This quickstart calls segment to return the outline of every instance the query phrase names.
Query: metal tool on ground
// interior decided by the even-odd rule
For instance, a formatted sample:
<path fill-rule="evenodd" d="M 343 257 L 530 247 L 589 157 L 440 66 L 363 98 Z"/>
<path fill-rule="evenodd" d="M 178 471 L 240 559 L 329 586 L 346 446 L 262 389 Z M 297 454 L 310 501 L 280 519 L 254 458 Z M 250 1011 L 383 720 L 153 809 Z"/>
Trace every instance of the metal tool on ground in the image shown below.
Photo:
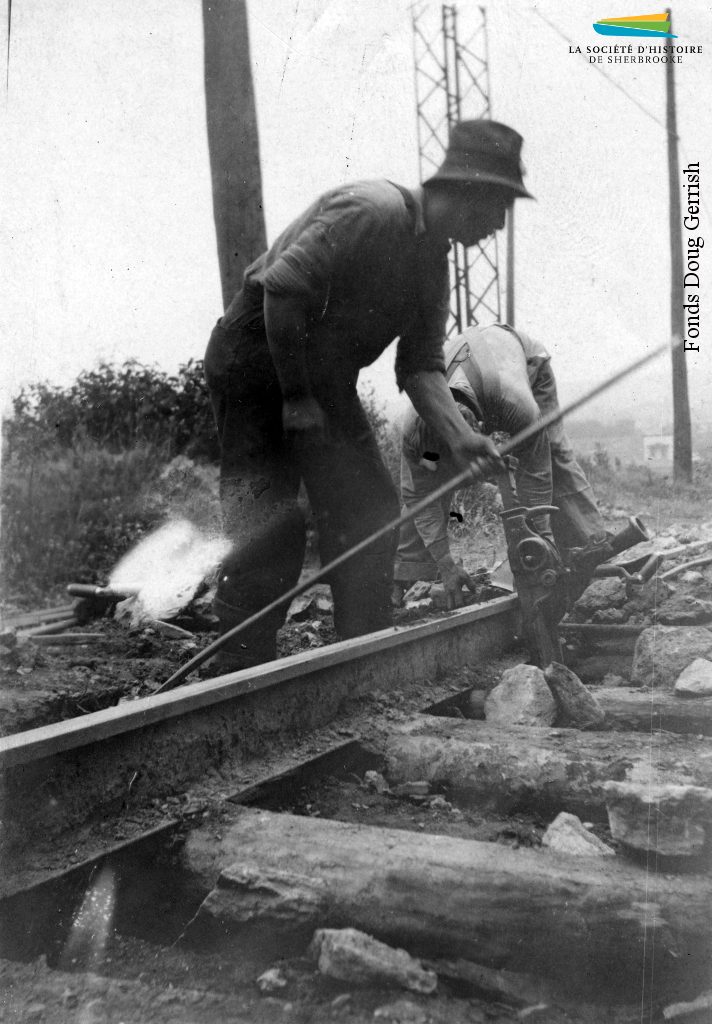
<path fill-rule="evenodd" d="M 95 585 L 81 584 L 72 583 L 67 586 L 67 592 L 70 596 L 82 598 L 88 598 L 110 602 L 118 602 L 126 599 L 129 597 L 138 595 L 140 588 L 123 588 L 120 590 L 107 586 L 104 587 Z"/>
<path fill-rule="evenodd" d="M 196 669 L 232 639 L 277 609 L 287 605 L 348 560 L 413 518 L 426 508 L 458 487 L 473 480 L 475 471 L 472 467 L 462 471 L 398 517 L 323 567 L 309 579 L 297 585 L 250 617 L 228 631 L 184 665 L 165 682 L 155 693 L 165 692 L 179 685 Z M 533 423 L 506 442 L 499 451 L 502 456 L 512 453 L 521 444 L 586 404 L 671 348 L 670 343 L 665 342 L 606 379 L 579 398 L 552 412 Z M 682 344 L 673 339 L 673 344 Z"/>
<path fill-rule="evenodd" d="M 685 572 L 696 568 L 700 568 L 712 563 L 712 555 L 706 555 L 674 567 L 662 574 L 661 579 L 666 580 Z"/>
<path fill-rule="evenodd" d="M 76 599 L 74 607 L 74 624 L 84 625 L 93 619 L 103 617 L 109 612 L 120 602 L 137 596 L 139 592 L 137 588 L 123 588 L 119 590 L 110 586 L 101 586 L 88 584 L 70 583 L 66 589 L 68 594 Z"/>

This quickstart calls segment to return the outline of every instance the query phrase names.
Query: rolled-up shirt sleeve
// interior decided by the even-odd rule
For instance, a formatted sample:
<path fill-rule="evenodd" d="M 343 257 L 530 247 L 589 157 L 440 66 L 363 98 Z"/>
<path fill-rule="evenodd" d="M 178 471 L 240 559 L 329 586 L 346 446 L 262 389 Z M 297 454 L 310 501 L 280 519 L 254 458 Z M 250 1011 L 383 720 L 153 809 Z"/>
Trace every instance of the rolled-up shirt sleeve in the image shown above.
<path fill-rule="evenodd" d="M 443 348 L 449 311 L 450 289 L 447 247 L 420 240 L 417 246 L 416 271 L 417 284 L 416 288 L 417 304 L 412 321 L 401 335 L 397 347 L 395 370 L 398 388 L 402 391 L 407 378 L 414 373 L 426 371 L 445 372 Z"/>
<path fill-rule="evenodd" d="M 323 196 L 318 207 L 311 211 L 311 216 L 305 217 L 303 228 L 282 250 L 262 274 L 262 284 L 266 292 L 274 294 L 305 295 L 313 311 L 320 312 L 326 307 L 333 279 L 355 251 L 367 244 L 369 239 L 381 226 L 382 216 L 376 207 L 342 190 Z"/>

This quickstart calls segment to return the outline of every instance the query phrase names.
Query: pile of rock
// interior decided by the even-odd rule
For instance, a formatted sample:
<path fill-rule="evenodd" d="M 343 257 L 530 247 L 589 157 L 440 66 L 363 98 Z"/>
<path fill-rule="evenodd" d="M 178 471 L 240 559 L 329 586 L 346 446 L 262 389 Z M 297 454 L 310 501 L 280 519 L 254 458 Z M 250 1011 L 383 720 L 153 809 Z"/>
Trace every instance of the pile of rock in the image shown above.
<path fill-rule="evenodd" d="M 694 625 L 712 622 L 712 602 L 692 593 L 684 593 L 676 590 L 659 575 L 629 594 L 622 579 L 615 577 L 594 580 L 576 603 L 571 614 L 571 621 L 615 625 L 627 623 L 631 625 Z M 712 583 L 712 570 L 708 572 Z"/>
<path fill-rule="evenodd" d="M 491 724 L 502 726 L 517 725 L 546 727 L 556 725 L 585 729 L 600 727 L 605 719 L 605 715 L 598 701 L 574 673 L 563 665 L 553 663 L 544 671 L 535 666 L 521 664 L 505 671 L 499 684 L 492 689 L 485 699 L 484 710 L 486 720 Z"/>
<path fill-rule="evenodd" d="M 633 659 L 632 680 L 634 684 L 670 690 L 684 696 L 707 696 L 712 694 L 712 631 L 704 626 L 658 626 L 645 629 L 637 639 Z"/>

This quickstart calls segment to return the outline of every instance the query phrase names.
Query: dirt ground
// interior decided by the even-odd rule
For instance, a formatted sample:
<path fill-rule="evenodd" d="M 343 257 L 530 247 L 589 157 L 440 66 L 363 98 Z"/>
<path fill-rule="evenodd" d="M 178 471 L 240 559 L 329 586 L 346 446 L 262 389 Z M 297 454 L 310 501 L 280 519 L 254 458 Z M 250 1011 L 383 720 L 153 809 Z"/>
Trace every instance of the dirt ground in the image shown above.
<path fill-rule="evenodd" d="M 177 944 L 154 944 L 135 935 L 112 931 L 96 962 L 79 961 L 60 971 L 41 958 L 30 963 L 0 961 L 0 1020 L 94 1024 L 243 1021 L 400 1021 L 404 1024 L 434 1024 L 524 1020 L 585 1024 L 630 1024 L 640 1019 L 641 1007 L 515 1007 L 468 993 L 443 981 L 436 995 L 428 997 L 384 989 L 361 990 L 325 981 L 303 957 L 272 963 L 268 951 L 256 949 L 239 963 Z M 0 640 L 0 706 L 4 734 L 86 713 L 153 693 L 165 678 L 214 637 L 211 632 L 196 632 L 192 639 L 170 640 L 150 627 L 131 629 L 106 617 L 80 628 L 102 636 L 82 647 L 14 644 L 5 633 Z M 468 686 L 490 689 L 506 666 L 525 656 L 523 652 L 511 659 L 476 670 L 462 670 L 417 691 L 374 693 L 321 730 L 295 743 L 272 746 L 248 765 L 225 766 L 186 791 L 144 807 L 128 807 L 116 819 L 94 822 L 66 837 L 28 853 L 23 873 L 26 883 L 76 864 L 102 850 L 171 821 L 222 827 L 228 795 L 356 735 L 377 748 L 386 727 Z M 478 839 L 515 847 L 539 845 L 547 823 L 529 814 L 500 819 L 453 807 L 441 794 L 429 794 L 421 800 L 378 793 L 361 774 L 339 782 L 329 778 L 307 785 L 276 808 L 308 815 Z M 640 513 L 655 537 L 630 555 L 657 548 L 674 548 L 712 537 L 708 502 L 675 495 L 659 498 L 647 509 L 614 493 L 603 492 L 602 508 L 608 529 L 620 529 L 629 514 Z M 319 586 L 305 618 L 289 620 L 279 636 L 279 656 L 323 646 L 335 640 L 327 588 Z M 452 548 L 468 570 L 495 565 L 505 554 L 500 527 L 490 524 L 487 533 L 468 537 L 460 527 L 454 530 Z M 672 579 L 676 597 L 712 598 L 712 568 L 703 566 L 695 582 Z M 281 968 L 287 983 L 283 990 L 261 994 L 255 978 L 270 965 Z M 605 825 L 593 828 L 609 845 L 614 845 Z M 646 1015 L 660 1020 L 659 1006 Z M 662 568 L 687 560 L 681 555 Z"/>
<path fill-rule="evenodd" d="M 170 639 L 150 625 L 131 627 L 110 617 L 95 618 L 65 634 L 92 633 L 94 638 L 78 646 L 53 646 L 48 637 L 42 642 L 17 642 L 11 628 L 12 616 L 5 616 L 5 631 L 0 638 L 0 735 L 7 735 L 85 714 L 153 694 L 171 674 L 216 638 L 203 598 L 200 614 L 191 615 L 190 609 L 176 620 L 193 633 L 189 639 Z M 707 520 L 710 510 L 706 501 L 660 498 L 641 514 L 654 539 L 633 549 L 624 557 L 632 557 L 651 550 L 680 547 L 712 536 L 712 523 Z M 334 631 L 330 591 L 326 584 L 318 584 L 305 595 L 278 635 L 278 657 L 323 647 L 339 639 Z M 486 522 L 476 531 L 457 526 L 450 532 L 453 553 L 471 573 L 501 564 L 506 554 L 503 532 L 497 522 Z M 712 567 L 701 567 L 702 579 L 690 584 L 679 577 L 671 581 L 676 598 L 712 599 Z M 628 515 L 642 511 L 631 499 L 625 508 L 600 501 L 607 528 L 615 532 L 625 525 Z M 443 612 L 416 608 L 395 610 L 394 624 L 402 625 L 432 617 Z M 650 614 L 616 613 L 615 622 L 653 623 Z M 476 595 L 466 595 L 466 603 L 490 599 L 497 591 L 479 585 Z M 686 559 L 684 554 L 665 564 L 663 570 Z M 314 565 L 306 568 L 303 579 L 314 571 Z M 588 616 L 573 616 L 578 622 Z"/>

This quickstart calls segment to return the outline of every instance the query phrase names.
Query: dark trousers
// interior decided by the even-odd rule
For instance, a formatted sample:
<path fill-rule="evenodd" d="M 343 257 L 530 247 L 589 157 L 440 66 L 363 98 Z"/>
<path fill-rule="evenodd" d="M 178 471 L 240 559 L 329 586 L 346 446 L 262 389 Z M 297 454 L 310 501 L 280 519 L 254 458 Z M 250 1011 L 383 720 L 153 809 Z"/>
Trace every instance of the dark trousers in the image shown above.
<path fill-rule="evenodd" d="M 397 495 L 356 392 L 355 374 L 349 373 L 337 359 L 311 376 L 312 392 L 327 417 L 326 437 L 319 441 L 286 437 L 281 429 L 282 395 L 262 327 L 234 327 L 227 330 L 218 325 L 213 330 L 204 363 L 221 446 L 220 482 L 224 527 L 235 543 L 220 572 L 216 605 L 223 632 L 280 596 L 298 582 L 304 556 L 306 532 L 297 497 L 302 480 L 316 521 L 321 561 L 324 565 L 399 515 Z M 390 588 L 397 535 L 392 532 L 330 574 L 336 632 L 344 639 L 387 627 L 391 624 Z M 285 607 L 240 636 L 227 650 L 246 666 L 276 657 L 276 633 L 285 620 Z"/>

